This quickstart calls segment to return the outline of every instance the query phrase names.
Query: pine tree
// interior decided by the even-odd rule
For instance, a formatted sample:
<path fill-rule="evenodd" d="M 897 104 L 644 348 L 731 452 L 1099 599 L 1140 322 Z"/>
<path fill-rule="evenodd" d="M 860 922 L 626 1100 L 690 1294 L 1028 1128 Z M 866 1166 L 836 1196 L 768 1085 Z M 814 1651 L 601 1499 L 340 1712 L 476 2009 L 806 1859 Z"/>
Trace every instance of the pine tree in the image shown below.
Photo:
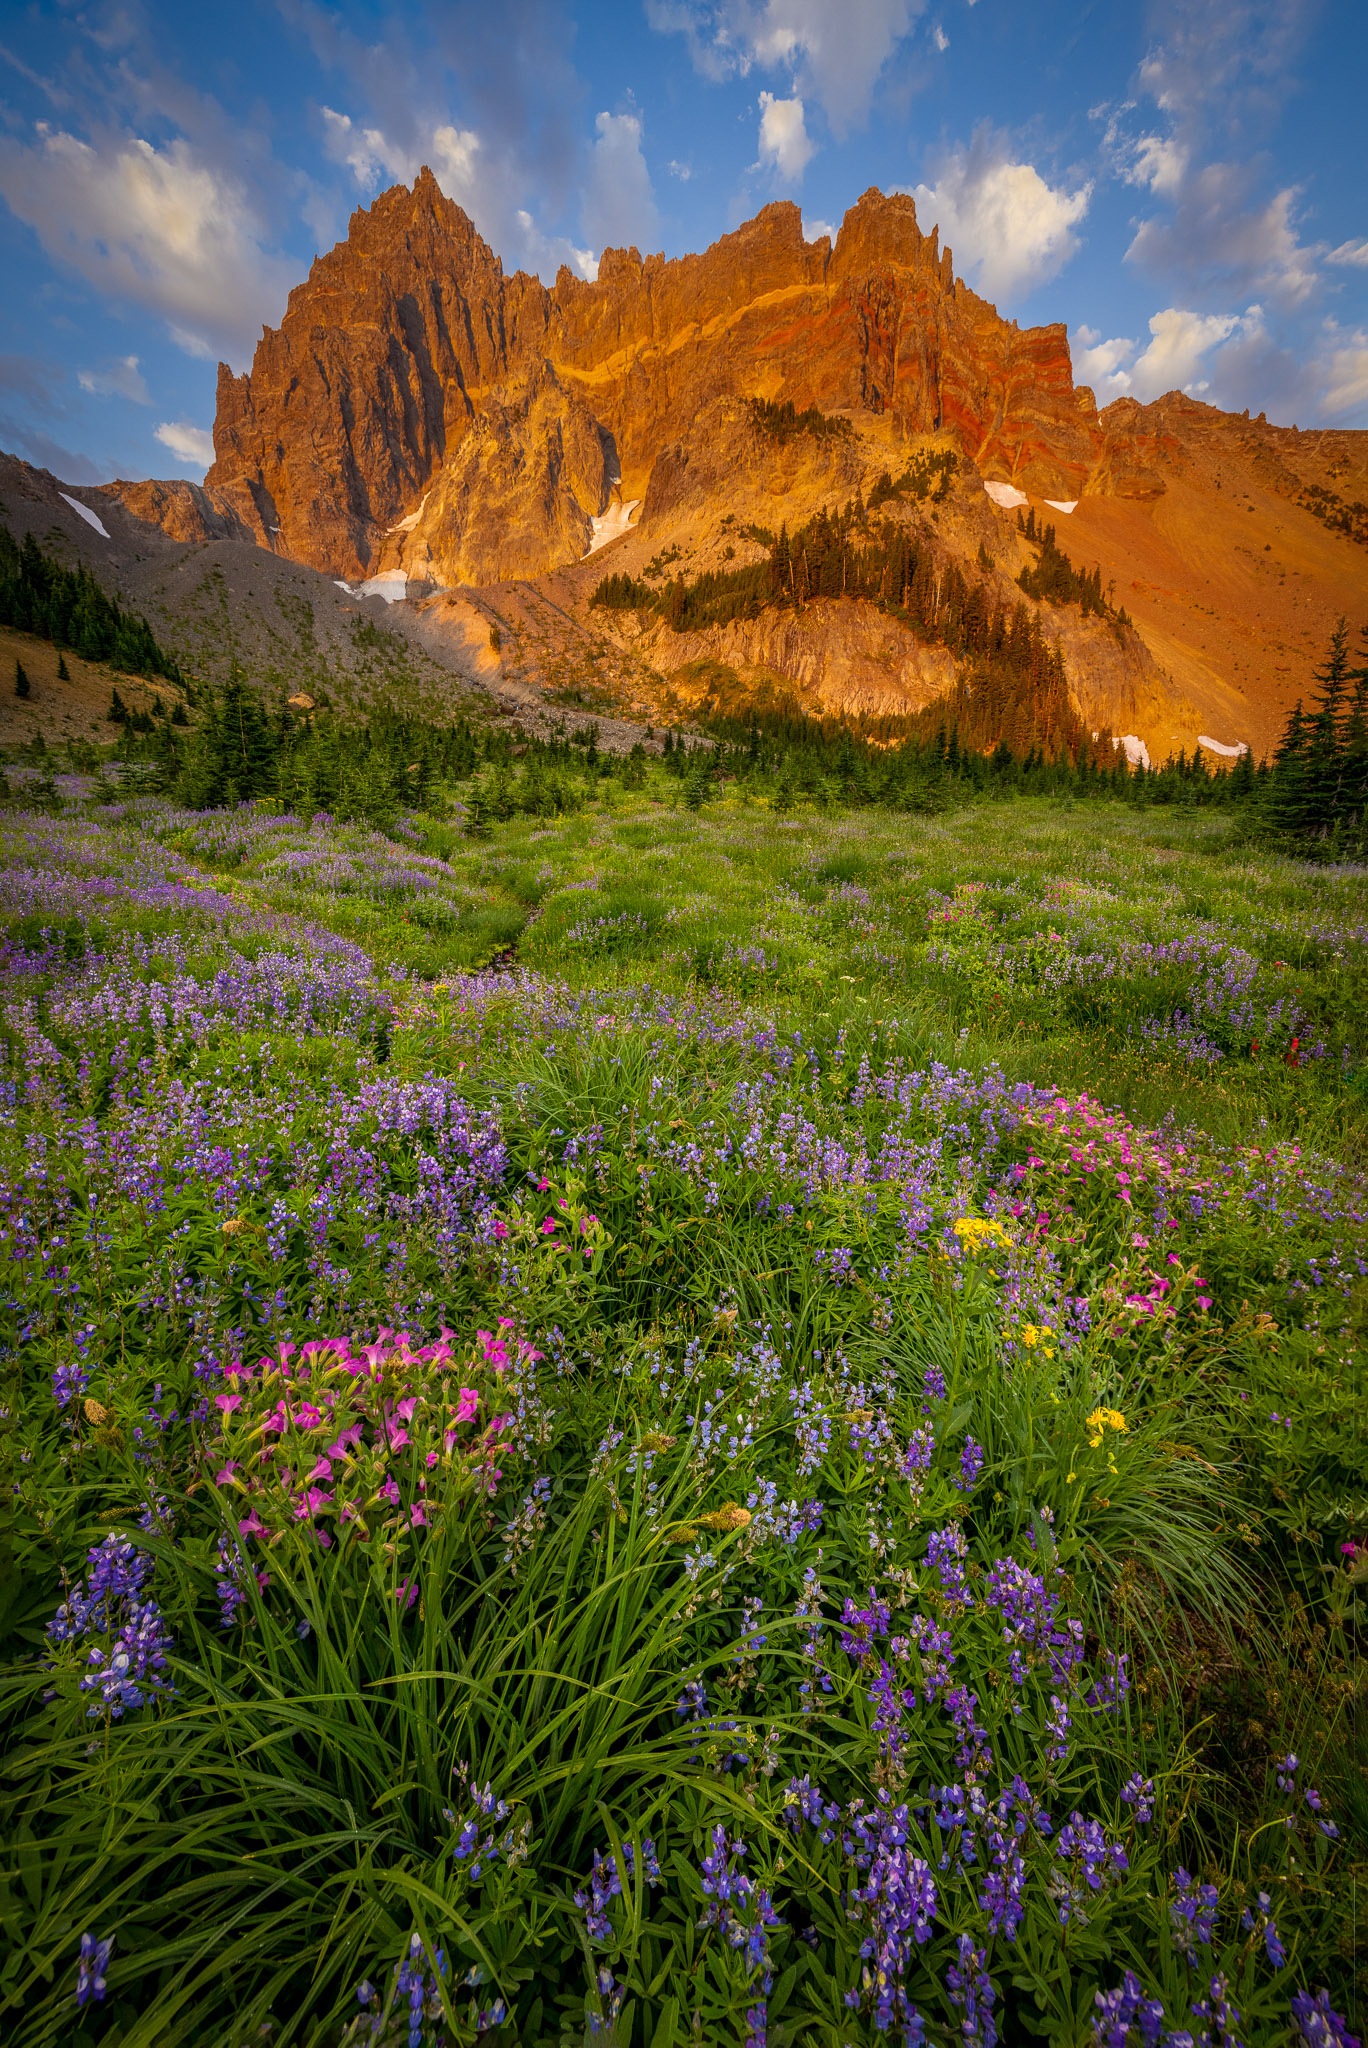
<path fill-rule="evenodd" d="M 26 699 L 30 696 L 30 680 L 21 662 L 16 657 L 15 666 L 15 672 L 14 693 L 17 698 Z"/>
<path fill-rule="evenodd" d="M 480 781 L 477 776 L 471 783 L 466 802 L 465 831 L 468 837 L 478 840 L 487 839 L 490 835 L 489 808 L 487 797 Z"/>
<path fill-rule="evenodd" d="M 1305 795 L 1310 816 L 1309 829 L 1319 837 L 1330 833 L 1339 810 L 1345 736 L 1343 726 L 1350 680 L 1347 623 L 1342 616 L 1332 635 L 1324 662 L 1312 673 L 1319 690 L 1306 735 L 1307 765 L 1305 775 Z"/>
<path fill-rule="evenodd" d="M 59 652 L 59 658 L 57 672 L 58 679 L 62 681 L 71 681 L 70 674 L 63 654 Z"/>
<path fill-rule="evenodd" d="M 1307 830 L 1310 814 L 1308 744 L 1308 723 L 1299 698 L 1286 723 L 1274 756 L 1273 771 L 1267 798 L 1267 818 L 1274 830 L 1291 835 L 1298 835 Z"/>

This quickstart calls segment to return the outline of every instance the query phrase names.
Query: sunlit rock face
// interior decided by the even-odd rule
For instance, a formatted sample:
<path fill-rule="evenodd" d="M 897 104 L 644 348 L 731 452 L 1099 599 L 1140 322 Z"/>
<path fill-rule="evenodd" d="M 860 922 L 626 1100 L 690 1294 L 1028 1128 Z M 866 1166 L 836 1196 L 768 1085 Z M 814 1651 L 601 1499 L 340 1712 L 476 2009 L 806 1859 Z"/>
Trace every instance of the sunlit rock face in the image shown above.
<path fill-rule="evenodd" d="M 562 270 L 553 289 L 520 272 L 509 278 L 468 218 L 425 171 L 411 190 L 397 186 L 353 218 L 347 240 L 316 261 L 277 329 L 264 332 L 249 374 L 221 372 L 209 497 L 277 551 L 354 578 L 394 565 L 448 584 L 535 574 L 584 556 L 611 499 L 645 499 L 655 462 L 720 395 L 776 397 L 883 420 L 906 435 L 946 431 L 977 464 L 1042 496 L 1161 488 L 1125 441 L 1099 421 L 1089 393 L 1075 391 L 1064 327 L 1019 330 L 954 278 L 950 252 L 920 232 L 910 197 L 869 192 L 848 212 L 836 242 L 805 242 L 798 208 L 776 203 L 701 254 L 673 260 L 608 249 L 593 283 Z"/>

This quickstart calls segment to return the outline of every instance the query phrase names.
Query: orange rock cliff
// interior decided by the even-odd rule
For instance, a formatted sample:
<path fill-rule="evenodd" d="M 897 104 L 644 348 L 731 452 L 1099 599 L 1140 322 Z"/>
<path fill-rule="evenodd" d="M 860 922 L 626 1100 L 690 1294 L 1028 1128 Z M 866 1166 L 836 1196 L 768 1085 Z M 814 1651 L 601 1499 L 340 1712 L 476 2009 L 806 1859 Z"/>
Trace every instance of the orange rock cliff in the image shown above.
<path fill-rule="evenodd" d="M 1033 501 L 1079 502 L 1060 541 L 1081 564 L 1097 563 L 1140 629 L 1133 650 L 1119 665 L 1113 637 L 1062 627 L 1079 702 L 1095 723 L 1145 733 L 1160 753 L 1203 732 L 1265 749 L 1333 617 L 1368 611 L 1368 550 L 1327 519 L 1327 509 L 1368 499 L 1368 433 L 1298 434 L 1172 396 L 1146 408 L 1124 399 L 1099 412 L 1091 390 L 1075 385 L 1065 326 L 1019 329 L 954 276 L 951 252 L 920 231 L 911 197 L 869 191 L 847 212 L 836 240 L 805 241 L 798 207 L 777 202 L 702 253 L 674 259 L 607 249 L 593 283 L 562 269 L 553 288 L 503 266 L 428 170 L 353 215 L 347 239 L 317 259 L 241 377 L 220 365 L 213 465 L 201 493 L 185 485 L 114 486 L 131 510 L 181 537 L 230 531 L 288 558 L 352 579 L 389 571 L 450 588 L 556 576 L 583 560 L 602 515 L 615 509 L 614 566 L 638 571 L 653 548 L 687 539 L 690 571 L 712 564 L 706 531 L 722 514 L 755 517 L 759 502 L 794 521 L 899 464 L 904 446 L 929 437 L 960 452 L 963 477 L 938 536 L 948 554 L 986 548 L 1001 562 L 1004 597 L 1023 553 L 1013 519 L 981 494 L 982 481 L 1009 481 Z M 794 466 L 743 432 L 736 400 L 773 397 L 847 416 L 857 433 L 840 454 Z M 821 648 L 793 657 L 764 648 L 753 661 L 809 677 L 825 665 Z M 935 663 L 905 664 L 908 709 L 944 683 Z M 845 692 L 852 710 L 875 702 L 856 675 Z"/>

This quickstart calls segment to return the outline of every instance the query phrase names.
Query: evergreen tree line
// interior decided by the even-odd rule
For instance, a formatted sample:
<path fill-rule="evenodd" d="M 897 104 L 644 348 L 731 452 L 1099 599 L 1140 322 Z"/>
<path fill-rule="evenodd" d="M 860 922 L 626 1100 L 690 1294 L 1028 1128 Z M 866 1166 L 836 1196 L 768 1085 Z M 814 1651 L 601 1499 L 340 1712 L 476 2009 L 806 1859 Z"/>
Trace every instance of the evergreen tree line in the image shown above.
<path fill-rule="evenodd" d="M 1090 571 L 1075 569 L 1069 557 L 1058 547 L 1054 523 L 1042 522 L 1038 528 L 1033 506 L 1024 520 L 1019 508 L 1017 516 L 1018 529 L 1025 539 L 1038 545 L 1039 553 L 1036 564 L 1021 571 L 1017 579 L 1019 586 L 1030 597 L 1055 604 L 1077 604 L 1085 617 L 1091 614 L 1114 621 L 1124 628 L 1132 623 L 1124 608 L 1117 611 L 1104 593 L 1100 565 Z"/>
<path fill-rule="evenodd" d="M 124 782 L 204 810 L 264 799 L 308 817 L 320 812 L 389 828 L 405 809 L 458 810 L 472 836 L 483 837 L 495 819 L 573 814 L 608 777 L 632 791 L 646 784 L 652 757 L 641 743 L 625 755 L 600 754 L 595 724 L 544 741 L 515 728 L 479 730 L 464 719 L 443 727 L 382 711 L 363 725 L 299 717 L 284 704 L 272 711 L 237 671 L 222 691 L 206 692 L 201 718 L 192 733 L 165 717 L 145 734 L 126 724 L 114 752 Z M 946 698 L 914 717 L 845 721 L 807 717 L 793 699 L 780 698 L 746 712 L 703 710 L 704 739 L 668 730 L 660 766 L 680 783 L 680 796 L 694 810 L 718 796 L 722 784 L 739 784 L 783 813 L 799 801 L 935 813 L 974 799 L 1034 794 L 1203 806 L 1249 799 L 1251 822 L 1262 820 L 1274 771 L 1243 759 L 1233 774 L 1209 767 L 1197 749 L 1158 771 L 1131 770 L 1123 753 L 1100 741 L 1075 750 L 1035 743 L 1018 752 L 1000 738 L 990 751 L 976 744 L 972 701 Z M 84 747 L 70 765 L 86 772 L 99 764 L 96 749 Z"/>
<path fill-rule="evenodd" d="M 781 402 L 752 397 L 750 407 L 757 426 L 769 437 L 783 442 L 803 433 L 817 438 L 852 439 L 854 429 L 849 419 L 839 416 L 825 415 L 815 405 L 798 412 L 792 400 Z"/>
<path fill-rule="evenodd" d="M 1010 611 L 995 600 L 984 581 L 970 581 L 955 562 L 943 562 L 929 540 L 890 519 L 871 524 L 866 506 L 857 498 L 840 511 L 823 510 L 791 535 L 785 525 L 768 543 L 768 561 L 736 569 L 707 571 L 691 582 L 679 575 L 657 590 L 643 580 L 617 573 L 601 580 L 590 602 L 608 608 L 656 611 L 678 632 L 756 618 L 770 606 L 801 610 L 814 600 L 844 596 L 864 599 L 912 628 L 920 638 L 947 646 L 954 654 L 990 662 L 1004 656 L 1009 667 L 1021 669 L 1027 640 L 1040 639 L 1039 622 L 1023 603 Z"/>
<path fill-rule="evenodd" d="M 1299 699 L 1287 721 L 1274 757 L 1267 809 L 1270 825 L 1289 840 L 1319 843 L 1333 849 L 1363 853 L 1368 847 L 1368 626 L 1361 629 L 1357 662 L 1351 655 L 1347 622 L 1341 617 L 1321 665 L 1313 673 L 1315 691 L 1309 711 Z"/>
<path fill-rule="evenodd" d="M 70 648 L 85 660 L 104 663 L 122 672 L 163 677 L 179 686 L 184 682 L 176 662 L 160 648 L 145 619 L 126 613 L 82 566 L 71 570 L 42 550 L 29 532 L 20 546 L 5 527 L 0 526 L 0 624 L 48 640 L 61 649 Z"/>
<path fill-rule="evenodd" d="M 298 714 L 286 703 L 271 709 L 235 666 L 222 690 L 203 689 L 200 718 L 189 733 L 169 719 L 127 722 L 115 753 L 126 780 L 197 809 L 230 808 L 258 798 L 273 801 L 305 818 L 320 813 L 387 827 L 406 809 L 444 809 L 455 786 L 475 781 L 463 799 L 479 819 L 525 813 L 553 816 L 581 809 L 592 784 L 614 771 L 631 787 L 645 780 L 645 748 L 626 761 L 599 755 L 596 726 L 549 740 L 527 739 L 520 731 L 480 730 L 464 718 L 444 727 L 382 710 L 361 724 Z"/>
<path fill-rule="evenodd" d="M 923 503 L 929 496 L 933 504 L 941 504 L 948 494 L 951 483 L 959 468 L 959 457 L 951 450 L 920 451 L 910 458 L 901 476 L 895 480 L 887 470 L 881 473 L 870 493 L 867 509 L 872 512 L 886 503 L 903 501 L 910 498 Z"/>
<path fill-rule="evenodd" d="M 957 697 L 941 698 L 916 716 L 848 721 L 807 717 L 793 700 L 742 714 L 719 712 L 703 720 L 716 745 L 706 756 L 667 735 L 664 766 L 686 782 L 733 780 L 779 796 L 780 810 L 800 795 L 826 803 L 934 812 L 980 797 L 1051 796 L 1199 806 L 1246 801 L 1255 820 L 1271 774 L 1243 757 L 1234 773 L 1209 764 L 1198 747 L 1155 770 L 1132 765 L 1106 737 L 1076 749 L 1033 742 L 1018 751 L 1001 738 L 988 750 L 977 742 L 972 717 L 964 727 Z"/>

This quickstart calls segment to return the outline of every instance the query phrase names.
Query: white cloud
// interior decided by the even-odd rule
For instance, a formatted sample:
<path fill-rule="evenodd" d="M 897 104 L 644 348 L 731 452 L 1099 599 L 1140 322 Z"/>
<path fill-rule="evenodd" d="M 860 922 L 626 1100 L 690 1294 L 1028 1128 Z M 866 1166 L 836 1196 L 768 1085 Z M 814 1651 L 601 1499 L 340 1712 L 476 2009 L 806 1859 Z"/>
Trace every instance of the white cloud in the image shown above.
<path fill-rule="evenodd" d="M 696 70 L 715 81 L 748 74 L 752 67 L 788 70 L 800 97 L 818 103 L 837 135 L 865 116 L 876 82 L 897 46 L 923 10 L 924 0 L 799 0 L 646 0 L 647 21 L 659 32 L 685 35 Z"/>
<path fill-rule="evenodd" d="M 1347 241 L 1327 252 L 1325 260 L 1332 265 L 1343 267 L 1368 268 L 1368 238 L 1355 242 Z"/>
<path fill-rule="evenodd" d="M 824 236 L 829 237 L 834 244 L 838 231 L 833 225 L 825 221 L 815 219 L 809 220 L 804 215 L 803 224 L 803 235 L 806 243 L 815 243 Z"/>
<path fill-rule="evenodd" d="M 1103 341 L 1099 331 L 1084 325 L 1076 329 L 1076 339 L 1083 346 L 1071 349 L 1075 380 L 1091 387 L 1104 403 L 1130 392 L 1133 380 L 1125 366 L 1134 354 L 1136 345 L 1133 339 L 1117 338 Z"/>
<path fill-rule="evenodd" d="M 13 135 L 0 138 L 0 193 L 16 216 L 34 229 L 49 257 L 69 265 L 100 291 L 142 305 L 163 317 L 180 345 L 245 358 L 263 322 L 278 316 L 291 280 L 291 270 L 263 247 L 263 231 L 239 182 L 200 159 L 182 137 L 159 149 L 141 138 L 113 134 L 94 145 L 39 123 L 33 145 Z"/>
<path fill-rule="evenodd" d="M 1287 187 L 1262 206 L 1251 204 L 1251 167 L 1213 162 L 1186 181 L 1171 217 L 1141 222 L 1126 257 L 1163 276 L 1187 278 L 1208 292 L 1216 281 L 1230 294 L 1252 291 L 1294 307 L 1308 299 L 1319 284 L 1317 264 L 1324 246 L 1301 244 L 1295 220 L 1296 188 Z"/>
<path fill-rule="evenodd" d="M 1122 174 L 1128 184 L 1145 187 L 1153 193 L 1167 197 L 1175 195 L 1180 189 L 1188 166 L 1189 157 L 1187 149 L 1174 138 L 1150 134 L 1139 138 L 1129 145 L 1129 161 L 1122 166 Z"/>
<path fill-rule="evenodd" d="M 1337 418 L 1348 412 L 1358 413 L 1368 420 L 1368 331 L 1360 330 L 1344 338 L 1342 345 L 1332 348 L 1323 365 L 1326 381 L 1319 399 L 1323 413 L 1330 418 Z M 1338 340 L 1340 331 L 1332 327 L 1329 332 L 1332 339 Z"/>
<path fill-rule="evenodd" d="M 385 180 L 412 185 L 424 164 L 431 169 L 442 192 L 462 208 L 497 249 L 508 266 L 524 268 L 550 281 L 564 264 L 588 280 L 597 275 L 598 260 L 592 248 L 581 248 L 568 237 L 547 235 L 527 208 L 516 203 L 512 195 L 523 180 L 521 167 L 488 150 L 477 132 L 439 123 L 418 131 L 412 144 L 402 144 L 377 126 L 362 127 L 346 115 L 324 106 L 325 148 L 332 159 L 349 167 L 357 185 L 373 194 Z M 606 154 L 594 158 L 601 178 L 615 165 L 619 172 L 631 174 L 629 139 L 615 126 L 610 126 Z M 598 195 L 606 212 L 613 195 L 610 178 Z M 634 116 L 614 117 L 599 117 L 613 125 L 625 120 L 639 128 Z M 596 153 L 606 137 L 601 124 Z"/>
<path fill-rule="evenodd" d="M 683 182 L 688 182 L 693 176 L 692 164 L 671 159 L 667 166 L 669 174 Z"/>
<path fill-rule="evenodd" d="M 94 395 L 115 396 L 140 404 L 150 403 L 149 393 L 139 367 L 139 358 L 135 355 L 114 359 L 103 372 L 83 371 L 78 372 L 78 381 L 82 389 Z"/>
<path fill-rule="evenodd" d="M 631 112 L 615 115 L 603 111 L 596 119 L 597 139 L 591 152 L 581 209 L 582 225 L 592 244 L 598 247 L 636 245 L 652 249 L 658 237 L 659 221 L 649 172 L 642 150 L 642 124 L 639 116 Z"/>
<path fill-rule="evenodd" d="M 414 146 L 401 145 L 376 126 L 362 127 L 329 106 L 322 106 L 325 151 L 335 161 L 346 165 L 364 191 L 376 192 L 384 182 L 412 185 L 424 163 L 431 168 L 443 192 L 464 207 L 474 194 L 481 140 L 474 131 L 436 123 L 420 133 Z"/>
<path fill-rule="evenodd" d="M 937 52 L 942 54 L 949 48 L 949 39 L 941 24 L 937 23 L 933 28 L 931 34 L 932 41 Z"/>
<path fill-rule="evenodd" d="M 518 209 L 512 217 L 520 249 L 520 260 L 537 276 L 554 275 L 563 264 L 591 282 L 597 275 L 599 259 L 591 249 L 577 247 L 567 237 L 548 237 L 539 228 L 528 210 Z"/>
<path fill-rule="evenodd" d="M 203 472 L 213 463 L 215 454 L 212 431 L 182 423 L 163 422 L 155 430 L 155 438 L 173 454 L 181 465 Z"/>
<path fill-rule="evenodd" d="M 1135 395 L 1145 402 L 1178 388 L 1196 396 L 1210 388 L 1210 377 L 1198 374 L 1208 367 L 1204 359 L 1218 346 L 1236 336 L 1246 341 L 1262 336 L 1262 310 L 1256 304 L 1243 315 L 1205 315 L 1186 309 L 1166 308 L 1149 320 L 1151 340 L 1144 352 L 1135 360 L 1130 374 Z"/>
<path fill-rule="evenodd" d="M 1087 213 L 1092 190 L 1090 183 L 1072 193 L 1050 186 L 1030 164 L 1009 161 L 1007 141 L 984 124 L 976 131 L 968 150 L 961 146 L 940 156 L 935 185 L 918 185 L 913 192 L 924 231 L 937 222 L 943 243 L 953 247 L 958 268 L 990 299 L 1010 301 L 1055 276 L 1079 246 L 1073 230 Z"/>
<path fill-rule="evenodd" d="M 802 98 L 780 99 L 763 90 L 758 97 L 761 114 L 759 134 L 759 163 L 772 167 L 783 181 L 793 182 L 799 181 L 814 152 L 806 130 Z"/>

